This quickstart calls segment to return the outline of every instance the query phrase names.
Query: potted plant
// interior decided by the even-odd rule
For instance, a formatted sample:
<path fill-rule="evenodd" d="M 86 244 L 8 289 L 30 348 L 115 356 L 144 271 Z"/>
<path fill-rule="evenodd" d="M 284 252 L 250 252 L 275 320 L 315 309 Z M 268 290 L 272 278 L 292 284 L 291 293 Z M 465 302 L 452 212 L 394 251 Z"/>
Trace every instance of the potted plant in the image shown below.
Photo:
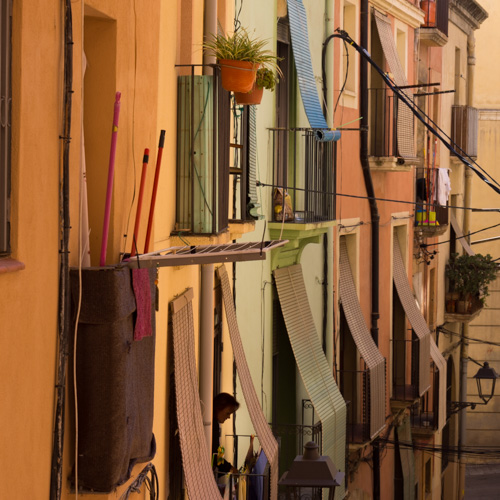
<path fill-rule="evenodd" d="M 270 51 L 265 48 L 266 40 L 251 38 L 245 29 L 241 28 L 229 36 L 223 33 L 211 36 L 213 37 L 202 45 L 204 49 L 215 56 L 221 68 L 222 87 L 229 91 L 247 93 L 251 91 L 254 85 L 258 68 L 263 67 L 270 69 L 277 69 L 277 57 Z"/>
<path fill-rule="evenodd" d="M 456 312 L 466 314 L 473 312 L 472 308 L 474 303 L 478 309 L 484 306 L 486 297 L 489 295 L 488 290 L 488 286 L 497 276 L 497 265 L 492 259 L 491 255 L 476 254 L 472 255 L 465 254 L 463 255 L 453 254 L 446 268 L 446 276 L 449 280 L 450 290 L 459 294 L 458 300 L 456 303 Z"/>
<path fill-rule="evenodd" d="M 236 103 L 242 105 L 253 105 L 260 104 L 263 94 L 264 88 L 273 92 L 278 81 L 278 80 L 274 71 L 265 67 L 258 69 L 254 85 L 250 92 L 245 93 L 235 92 Z"/>

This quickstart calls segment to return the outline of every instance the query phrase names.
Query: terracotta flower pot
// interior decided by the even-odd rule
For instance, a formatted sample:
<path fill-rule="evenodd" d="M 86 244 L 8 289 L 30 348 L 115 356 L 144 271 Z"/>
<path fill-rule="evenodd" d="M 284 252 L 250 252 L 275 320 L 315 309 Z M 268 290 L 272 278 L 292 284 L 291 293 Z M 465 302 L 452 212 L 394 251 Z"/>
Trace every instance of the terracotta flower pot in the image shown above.
<path fill-rule="evenodd" d="M 436 27 L 436 4 L 435 0 L 422 0 L 420 3 L 420 8 L 425 12 L 424 25 L 422 26 L 431 27 Z"/>
<path fill-rule="evenodd" d="M 247 93 L 251 91 L 255 82 L 257 70 L 259 65 L 247 61 L 227 60 L 219 60 L 219 64 L 221 68 L 222 87 L 226 90 L 236 92 Z"/>
<path fill-rule="evenodd" d="M 256 105 L 260 104 L 263 96 L 264 87 L 258 87 L 254 85 L 251 91 L 246 93 L 235 92 L 235 99 L 237 104 L 242 105 Z"/>

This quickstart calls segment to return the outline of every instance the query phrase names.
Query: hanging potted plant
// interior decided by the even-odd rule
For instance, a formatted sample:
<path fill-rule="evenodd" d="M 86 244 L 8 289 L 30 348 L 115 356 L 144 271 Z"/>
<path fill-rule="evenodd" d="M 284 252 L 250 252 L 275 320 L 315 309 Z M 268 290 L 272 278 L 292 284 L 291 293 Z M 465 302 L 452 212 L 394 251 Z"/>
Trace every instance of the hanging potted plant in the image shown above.
<path fill-rule="evenodd" d="M 250 38 L 246 29 L 240 28 L 231 35 L 221 34 L 213 35 L 211 39 L 203 44 L 203 49 L 215 56 L 221 69 L 222 86 L 225 90 L 236 92 L 247 93 L 251 91 L 255 82 L 257 71 L 259 67 L 276 68 L 277 57 L 271 52 L 264 48 L 267 42 L 264 40 Z"/>
<path fill-rule="evenodd" d="M 468 255 L 468 254 L 461 255 L 453 254 L 446 268 L 446 277 L 448 278 L 451 291 L 460 294 L 456 303 L 456 312 L 462 314 L 470 314 L 484 306 L 486 297 L 489 295 L 488 290 L 489 283 L 496 279 L 498 267 L 489 254 L 485 256 L 481 254 Z"/>
<path fill-rule="evenodd" d="M 237 104 L 244 105 L 256 105 L 261 103 L 264 88 L 273 92 L 278 81 L 275 72 L 267 68 L 260 68 L 257 72 L 256 79 L 253 87 L 250 92 L 245 93 L 235 92 L 235 99 Z"/>

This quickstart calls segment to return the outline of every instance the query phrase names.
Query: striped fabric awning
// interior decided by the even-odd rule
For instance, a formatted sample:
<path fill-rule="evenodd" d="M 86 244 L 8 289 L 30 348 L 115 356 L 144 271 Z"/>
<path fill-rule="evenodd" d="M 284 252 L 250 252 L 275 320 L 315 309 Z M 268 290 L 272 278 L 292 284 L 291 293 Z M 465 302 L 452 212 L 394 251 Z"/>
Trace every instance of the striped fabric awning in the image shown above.
<path fill-rule="evenodd" d="M 192 306 L 193 290 L 191 287 L 182 295 L 170 303 L 172 315 L 175 382 L 176 406 L 183 468 L 188 496 L 192 499 L 220 500 L 221 496 L 210 464 L 210 453 L 207 448 L 200 401 L 194 346 L 194 327 Z"/>
<path fill-rule="evenodd" d="M 393 35 L 391 23 L 388 17 L 375 9 L 373 9 L 373 13 L 384 55 L 390 70 L 394 77 L 395 84 L 399 87 L 403 87 L 409 85 L 399 57 Z M 398 152 L 403 158 L 415 158 L 414 141 L 414 117 L 412 112 L 407 105 L 399 101 L 398 104 L 397 129 L 397 138 Z M 413 95 L 411 89 L 405 89 L 401 91 L 412 101 Z"/>
<path fill-rule="evenodd" d="M 429 367 L 430 353 L 430 332 L 425 319 L 417 306 L 416 301 L 411 290 L 398 240 L 398 238 L 394 236 L 393 253 L 393 264 L 394 282 L 397 292 L 406 315 L 418 339 L 418 350 L 419 354 L 418 359 L 418 392 L 421 397 L 430 388 L 430 371 Z"/>
<path fill-rule="evenodd" d="M 250 417 L 258 438 L 271 467 L 271 500 L 277 500 L 278 496 L 278 478 L 279 474 L 278 465 L 278 444 L 268 424 L 258 399 L 245 355 L 237 321 L 236 313 L 229 281 L 226 269 L 224 265 L 217 269 L 217 273 L 221 281 L 223 298 L 226 315 L 237 372 L 239 376 L 243 393 Z"/>
<path fill-rule="evenodd" d="M 475 255 L 475 252 L 474 252 L 464 236 L 463 232 L 454 214 L 450 210 L 450 220 L 451 224 L 456 236 L 457 241 L 461 244 L 463 248 L 468 255 Z"/>
<path fill-rule="evenodd" d="M 256 119 L 256 106 L 253 105 L 247 106 L 248 110 L 248 148 L 247 155 L 248 177 L 248 196 L 247 211 L 250 216 L 257 220 L 264 218 L 265 217 L 257 212 L 261 205 L 258 200 L 257 189 L 257 142 Z"/>
<path fill-rule="evenodd" d="M 446 361 L 442 355 L 432 335 L 430 338 L 430 347 L 431 357 L 438 370 L 439 376 L 439 387 L 433 389 L 438 391 L 438 408 L 433 410 L 438 412 L 438 431 L 441 432 L 445 424 L 447 419 L 446 396 L 447 374 L 447 366 Z"/>
<path fill-rule="evenodd" d="M 339 292 L 345 316 L 352 336 L 360 354 L 369 370 L 369 381 L 367 389 L 369 393 L 369 412 L 370 438 L 374 438 L 385 426 L 385 409 L 386 395 L 385 360 L 374 341 L 366 325 L 358 298 L 349 260 L 345 238 L 340 239 L 340 277 Z"/>
<path fill-rule="evenodd" d="M 415 460 L 412 445 L 412 439 L 410 419 L 409 417 L 405 417 L 402 423 L 396 427 L 397 435 L 397 439 L 399 446 L 399 451 L 401 463 L 403 479 L 404 497 L 400 500 L 415 500 Z"/>
<path fill-rule="evenodd" d="M 302 0 L 287 0 L 291 39 L 293 52 L 297 73 L 300 92 L 304 106 L 305 111 L 310 124 L 311 128 L 316 129 L 316 139 L 322 141 L 337 141 L 340 137 L 340 131 L 330 131 L 324 116 L 319 98 L 315 79 L 312 66 L 307 23 L 307 15 Z"/>
<path fill-rule="evenodd" d="M 343 471 L 345 463 L 346 439 L 346 405 L 333 377 L 331 368 L 322 349 L 319 337 L 316 330 L 306 291 L 301 264 L 274 270 L 274 275 L 282 311 L 291 345 L 300 374 L 309 397 L 322 424 L 322 453 L 330 457 L 339 471 Z M 336 489 L 335 498 L 340 499 L 344 498 L 345 492 L 344 482 Z"/>

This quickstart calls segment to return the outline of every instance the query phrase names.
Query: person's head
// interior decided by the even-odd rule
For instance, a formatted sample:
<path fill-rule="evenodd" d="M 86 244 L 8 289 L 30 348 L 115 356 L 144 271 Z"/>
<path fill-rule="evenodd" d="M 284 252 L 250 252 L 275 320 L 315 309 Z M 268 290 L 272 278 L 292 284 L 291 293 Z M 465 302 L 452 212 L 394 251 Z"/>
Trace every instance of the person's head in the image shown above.
<path fill-rule="evenodd" d="M 231 395 L 227 393 L 220 393 L 214 398 L 213 407 L 213 412 L 218 422 L 222 423 L 229 418 L 231 414 L 235 412 L 240 406 L 239 402 Z"/>

